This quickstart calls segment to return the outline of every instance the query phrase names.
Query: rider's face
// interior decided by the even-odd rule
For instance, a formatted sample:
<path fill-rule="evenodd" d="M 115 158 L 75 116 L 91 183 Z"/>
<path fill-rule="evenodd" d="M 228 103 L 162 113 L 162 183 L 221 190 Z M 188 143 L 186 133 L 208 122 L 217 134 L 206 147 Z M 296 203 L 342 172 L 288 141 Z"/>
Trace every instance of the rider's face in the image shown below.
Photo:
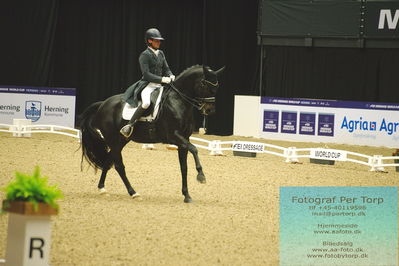
<path fill-rule="evenodd" d="M 161 41 L 159 40 L 154 39 L 150 39 L 148 40 L 152 48 L 156 50 L 160 48 Z"/>

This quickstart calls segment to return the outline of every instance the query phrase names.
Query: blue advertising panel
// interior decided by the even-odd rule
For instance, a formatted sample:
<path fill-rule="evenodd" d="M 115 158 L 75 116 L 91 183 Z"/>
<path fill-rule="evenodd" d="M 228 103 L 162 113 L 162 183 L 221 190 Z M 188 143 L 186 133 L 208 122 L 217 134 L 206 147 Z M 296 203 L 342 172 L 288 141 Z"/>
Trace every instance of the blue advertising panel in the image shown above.
<path fill-rule="evenodd" d="M 281 128 L 281 132 L 283 133 L 294 134 L 296 133 L 297 123 L 297 113 L 295 112 L 283 111 L 282 113 Z"/>
<path fill-rule="evenodd" d="M 308 135 L 315 135 L 316 115 L 315 113 L 305 112 L 301 112 L 300 115 L 300 119 L 299 134 Z"/>
<path fill-rule="evenodd" d="M 278 132 L 279 122 L 279 111 L 277 110 L 264 110 L 263 120 L 264 122 L 263 121 L 264 128 L 263 126 L 263 131 L 270 132 Z"/>
<path fill-rule="evenodd" d="M 334 114 L 326 114 L 320 113 L 319 116 L 318 131 L 318 135 L 321 136 L 334 136 Z"/>
<path fill-rule="evenodd" d="M 260 137 L 269 139 L 299 141 L 314 142 L 325 142 L 347 144 L 380 146 L 396 148 L 399 147 L 399 103 L 386 103 L 347 101 L 292 98 L 265 97 L 261 97 L 260 111 L 263 116 L 260 133 Z"/>

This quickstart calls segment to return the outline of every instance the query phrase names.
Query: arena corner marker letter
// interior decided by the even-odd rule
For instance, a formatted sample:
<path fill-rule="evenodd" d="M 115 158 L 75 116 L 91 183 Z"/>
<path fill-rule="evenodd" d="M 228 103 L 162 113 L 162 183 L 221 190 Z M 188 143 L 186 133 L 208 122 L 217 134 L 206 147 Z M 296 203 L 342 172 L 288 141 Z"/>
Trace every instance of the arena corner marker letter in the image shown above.
<path fill-rule="evenodd" d="M 280 187 L 280 266 L 298 266 L 307 265 L 330 266 L 337 265 L 368 266 L 398 266 L 398 187 Z"/>

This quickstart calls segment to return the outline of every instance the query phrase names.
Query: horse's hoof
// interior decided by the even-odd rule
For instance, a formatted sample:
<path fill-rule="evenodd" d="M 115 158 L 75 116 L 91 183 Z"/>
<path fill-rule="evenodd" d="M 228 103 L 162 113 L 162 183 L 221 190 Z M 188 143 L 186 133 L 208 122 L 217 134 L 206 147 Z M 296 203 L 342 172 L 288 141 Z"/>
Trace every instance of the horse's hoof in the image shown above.
<path fill-rule="evenodd" d="M 142 147 L 142 149 L 149 150 L 155 150 L 155 148 L 154 144 L 143 144 Z"/>
<path fill-rule="evenodd" d="M 142 201 L 141 195 L 138 193 L 136 193 L 132 195 L 131 198 L 138 201 Z"/>
<path fill-rule="evenodd" d="M 101 188 L 100 187 L 99 192 L 100 195 L 109 196 L 109 194 L 105 188 Z"/>
<path fill-rule="evenodd" d="M 185 203 L 192 203 L 192 201 L 191 197 L 185 197 L 184 202 Z"/>
<path fill-rule="evenodd" d="M 197 181 L 203 184 L 207 183 L 206 182 L 206 179 L 204 174 L 198 174 L 197 177 Z"/>

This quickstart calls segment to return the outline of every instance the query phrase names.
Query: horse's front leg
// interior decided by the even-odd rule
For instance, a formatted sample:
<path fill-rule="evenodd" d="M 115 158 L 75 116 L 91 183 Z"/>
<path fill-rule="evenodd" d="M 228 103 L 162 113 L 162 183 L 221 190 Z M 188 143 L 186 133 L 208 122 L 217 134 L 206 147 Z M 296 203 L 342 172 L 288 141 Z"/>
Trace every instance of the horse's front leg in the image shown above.
<path fill-rule="evenodd" d="M 204 184 L 205 182 L 206 184 L 206 180 L 205 176 L 203 172 L 202 166 L 199 159 L 198 152 L 197 148 L 195 146 L 182 136 L 176 131 L 175 130 L 175 134 L 180 140 L 183 144 L 190 152 L 193 155 L 195 163 L 196 168 L 198 173 L 197 176 L 197 181 Z"/>
<path fill-rule="evenodd" d="M 182 180 L 182 193 L 184 196 L 184 201 L 185 203 L 189 203 L 192 202 L 192 198 L 190 196 L 188 191 L 187 178 L 187 159 L 188 149 L 185 147 L 181 145 L 179 145 L 178 148 L 178 154 L 181 172 Z"/>

